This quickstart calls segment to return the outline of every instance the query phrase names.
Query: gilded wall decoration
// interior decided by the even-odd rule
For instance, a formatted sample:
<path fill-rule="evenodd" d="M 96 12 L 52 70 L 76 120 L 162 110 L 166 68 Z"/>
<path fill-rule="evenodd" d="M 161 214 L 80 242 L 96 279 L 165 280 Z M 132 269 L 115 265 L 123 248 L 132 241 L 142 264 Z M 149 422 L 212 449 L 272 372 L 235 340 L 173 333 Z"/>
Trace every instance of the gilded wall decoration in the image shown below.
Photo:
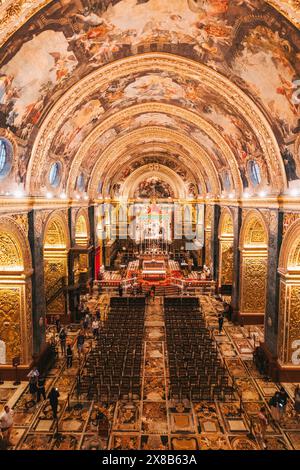
<path fill-rule="evenodd" d="M 300 218 L 300 213 L 295 213 L 287 212 L 289 213 L 284 213 L 283 222 L 283 236 L 285 235 L 290 225 Z"/>
<path fill-rule="evenodd" d="M 11 235 L 1 231 L 0 234 L 0 268 L 5 270 L 9 269 L 10 270 L 15 267 L 23 269 L 23 259 L 20 247 L 15 239 Z"/>
<path fill-rule="evenodd" d="M 289 318 L 289 342 L 287 346 L 288 348 L 288 361 L 291 362 L 292 353 L 295 351 L 292 348 L 293 341 L 300 340 L 300 285 L 290 285 L 289 302 L 289 313 L 290 311 Z"/>
<path fill-rule="evenodd" d="M 225 242 L 221 242 L 221 271 L 220 275 L 221 279 L 221 285 L 232 285 L 233 277 L 233 246 L 232 242 L 227 243 Z"/>
<path fill-rule="evenodd" d="M 265 313 L 266 295 L 267 264 L 266 258 L 249 258 L 243 255 L 242 266 L 242 281 L 241 304 L 241 313 Z"/>
<path fill-rule="evenodd" d="M 3 339 L 6 344 L 6 351 L 7 363 L 11 363 L 13 358 L 17 356 L 22 356 L 22 352 L 21 339 L 22 339 L 21 318 L 22 313 L 21 308 L 21 290 L 17 287 L 5 287 L 0 285 L 0 338 Z"/>
<path fill-rule="evenodd" d="M 209 230 L 205 230 L 205 263 L 207 266 L 211 266 L 212 262 L 211 251 L 211 231 Z"/>
<path fill-rule="evenodd" d="M 44 275 L 45 289 L 46 303 L 52 299 L 51 303 L 47 303 L 47 313 L 64 313 L 65 309 L 65 297 L 62 291 L 59 296 L 55 298 L 55 296 L 58 291 L 62 286 L 62 282 L 65 280 L 67 272 L 67 258 L 65 257 L 60 259 L 55 258 L 53 259 L 48 259 L 48 258 L 44 260 Z"/>
<path fill-rule="evenodd" d="M 282 280 L 280 283 L 280 290 L 279 307 L 279 311 L 278 338 L 278 356 L 280 361 L 283 362 L 285 361 L 284 352 L 285 354 L 285 332 L 286 312 L 286 308 L 287 292 L 285 283 Z"/>

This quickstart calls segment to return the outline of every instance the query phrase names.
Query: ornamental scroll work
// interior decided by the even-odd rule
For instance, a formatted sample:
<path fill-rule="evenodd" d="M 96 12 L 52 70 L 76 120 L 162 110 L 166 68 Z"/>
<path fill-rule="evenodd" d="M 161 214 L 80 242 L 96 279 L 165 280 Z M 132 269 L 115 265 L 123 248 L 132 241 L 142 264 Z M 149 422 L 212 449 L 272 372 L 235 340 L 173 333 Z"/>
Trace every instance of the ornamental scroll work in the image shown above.
<path fill-rule="evenodd" d="M 265 313 L 266 295 L 267 260 L 264 258 L 244 258 L 243 264 L 242 295 L 242 304 L 241 309 L 243 313 Z"/>
<path fill-rule="evenodd" d="M 10 268 L 14 267 L 22 266 L 23 262 L 22 261 L 22 256 L 17 246 L 14 242 L 14 239 L 10 236 L 3 232 L 0 232 L 0 268 Z"/>
<path fill-rule="evenodd" d="M 221 247 L 222 252 L 221 257 L 222 255 L 222 262 L 221 283 L 223 285 L 232 285 L 233 277 L 233 247 L 232 243 L 222 243 L 222 249 Z"/>
<path fill-rule="evenodd" d="M 4 288 L 0 287 L 0 338 L 6 343 L 6 362 L 11 364 L 13 357 L 21 355 L 21 293 L 19 288 Z"/>

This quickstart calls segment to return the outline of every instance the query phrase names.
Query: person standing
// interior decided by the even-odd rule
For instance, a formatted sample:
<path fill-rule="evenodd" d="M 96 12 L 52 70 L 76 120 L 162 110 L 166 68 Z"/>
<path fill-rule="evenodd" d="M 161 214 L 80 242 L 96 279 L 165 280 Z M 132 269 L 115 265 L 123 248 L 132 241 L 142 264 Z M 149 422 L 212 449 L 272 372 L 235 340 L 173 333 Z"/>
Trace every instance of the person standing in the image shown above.
<path fill-rule="evenodd" d="M 67 335 L 64 328 L 62 327 L 59 333 L 59 337 L 61 348 L 61 353 L 63 357 L 66 353 L 66 343 Z"/>
<path fill-rule="evenodd" d="M 78 337 L 77 335 L 77 347 L 79 359 L 80 359 L 81 355 L 82 351 L 83 353 L 83 349 L 85 338 L 85 336 L 82 330 L 79 333 Z"/>
<path fill-rule="evenodd" d="M 95 318 L 92 323 L 92 330 L 94 339 L 98 338 L 99 332 L 99 321 Z"/>
<path fill-rule="evenodd" d="M 37 382 L 37 402 L 40 402 L 41 396 L 42 396 L 44 400 L 46 399 L 45 386 L 45 378 L 41 376 L 39 376 Z"/>
<path fill-rule="evenodd" d="M 220 334 L 221 334 L 223 327 L 224 319 L 224 315 L 221 313 L 219 313 L 218 316 L 219 333 Z"/>
<path fill-rule="evenodd" d="M 57 315 L 55 321 L 56 328 L 57 332 L 57 335 L 60 331 L 61 327 L 60 319 L 59 315 Z"/>
<path fill-rule="evenodd" d="M 281 387 L 278 398 L 279 419 L 279 421 L 281 421 L 285 413 L 286 405 L 287 405 L 288 395 L 284 388 L 282 387 Z"/>
<path fill-rule="evenodd" d="M 37 392 L 37 382 L 39 375 L 40 375 L 38 370 L 37 367 L 34 367 L 29 373 L 27 376 L 29 379 L 29 391 L 32 396 L 32 400 L 35 400 L 35 396 Z"/>
<path fill-rule="evenodd" d="M 73 358 L 73 354 L 70 344 L 67 347 L 66 355 L 67 359 L 67 368 L 71 368 L 72 366 Z"/>
<path fill-rule="evenodd" d="M 273 418 L 276 422 L 280 420 L 279 409 L 279 392 L 277 391 L 271 398 L 269 401 L 269 405 L 271 410 L 271 413 Z"/>
<path fill-rule="evenodd" d="M 60 395 L 57 388 L 52 387 L 52 388 L 48 396 L 48 397 L 51 407 L 53 414 L 53 419 L 57 419 L 58 402 L 58 398 Z"/>
<path fill-rule="evenodd" d="M 13 412 L 8 405 L 5 405 L 3 411 L 0 415 L 0 426 L 1 432 L 2 432 L 5 439 L 6 439 L 9 445 L 10 442 L 10 437 L 13 426 L 13 417 L 14 413 Z"/>
<path fill-rule="evenodd" d="M 123 295 L 123 288 L 120 282 L 118 289 L 119 291 L 119 296 L 122 297 Z"/>
<path fill-rule="evenodd" d="M 261 407 L 259 412 L 258 414 L 259 430 L 259 434 L 261 438 L 262 443 L 264 450 L 267 446 L 265 441 L 265 437 L 268 424 L 268 420 L 267 418 L 266 411 L 265 407 Z"/>

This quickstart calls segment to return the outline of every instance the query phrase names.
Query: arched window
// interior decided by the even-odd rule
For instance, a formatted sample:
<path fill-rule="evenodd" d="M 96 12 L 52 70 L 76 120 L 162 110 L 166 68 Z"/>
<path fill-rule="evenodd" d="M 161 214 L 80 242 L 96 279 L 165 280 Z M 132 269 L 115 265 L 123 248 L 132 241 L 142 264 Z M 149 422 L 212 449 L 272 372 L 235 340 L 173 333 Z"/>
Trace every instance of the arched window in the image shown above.
<path fill-rule="evenodd" d="M 61 166 L 60 162 L 56 162 L 51 165 L 51 166 L 49 174 L 49 182 L 52 187 L 56 187 L 59 185 L 61 177 Z"/>
<path fill-rule="evenodd" d="M 85 178 L 83 173 L 81 172 L 77 178 L 76 187 L 77 190 L 80 191 L 84 191 L 85 187 Z"/>
<path fill-rule="evenodd" d="M 222 177 L 224 189 L 226 191 L 230 191 L 231 187 L 231 181 L 229 173 L 226 169 L 222 174 Z"/>
<path fill-rule="evenodd" d="M 259 164 L 254 160 L 250 160 L 248 163 L 248 168 L 249 174 L 251 181 L 254 186 L 258 186 L 261 182 L 261 173 Z"/>
<path fill-rule="evenodd" d="M 7 139 L 0 138 L 0 179 L 6 177 L 10 170 L 12 165 L 12 155 L 13 153 L 12 146 L 9 141 L 5 140 Z"/>

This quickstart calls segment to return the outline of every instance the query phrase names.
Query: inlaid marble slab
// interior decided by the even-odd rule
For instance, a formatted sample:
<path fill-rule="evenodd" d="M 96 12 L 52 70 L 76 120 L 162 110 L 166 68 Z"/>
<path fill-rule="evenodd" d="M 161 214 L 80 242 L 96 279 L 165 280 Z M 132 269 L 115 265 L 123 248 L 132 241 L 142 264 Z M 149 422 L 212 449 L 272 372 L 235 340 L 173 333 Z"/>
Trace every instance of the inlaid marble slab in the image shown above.
<path fill-rule="evenodd" d="M 225 434 L 219 433 L 202 433 L 198 438 L 199 451 L 200 450 L 230 450 L 230 446 Z"/>
<path fill-rule="evenodd" d="M 186 413 L 170 413 L 170 420 L 171 432 L 174 433 L 186 432 L 191 433 L 195 433 L 194 419 L 193 418 L 192 414 Z"/>
<path fill-rule="evenodd" d="M 154 376 L 152 377 L 145 377 L 144 382 L 144 389 L 143 396 L 144 400 L 153 401 L 162 401 L 166 399 L 165 386 L 165 381 L 164 377 L 160 377 Z"/>
<path fill-rule="evenodd" d="M 196 437 L 189 437 L 185 436 L 181 437 L 177 436 L 176 437 L 172 436 L 171 439 L 171 449 L 174 450 L 182 450 L 193 451 L 198 450 L 198 443 Z"/>
<path fill-rule="evenodd" d="M 163 403 L 154 403 L 144 402 L 143 406 L 142 421 L 142 432 L 148 434 L 155 433 L 162 434 L 167 433 L 168 430 L 166 405 Z"/>
<path fill-rule="evenodd" d="M 161 451 L 165 450 L 169 450 L 169 447 L 168 436 L 152 435 L 143 435 L 141 438 L 141 449 L 144 450 L 161 450 Z"/>
<path fill-rule="evenodd" d="M 136 431 L 140 430 L 140 402 L 118 402 L 117 406 L 116 417 L 113 424 L 113 430 L 132 431 Z"/>
<path fill-rule="evenodd" d="M 109 447 L 110 450 L 138 450 L 140 447 L 140 439 L 139 435 L 135 434 L 122 434 L 112 433 L 112 434 Z"/>

